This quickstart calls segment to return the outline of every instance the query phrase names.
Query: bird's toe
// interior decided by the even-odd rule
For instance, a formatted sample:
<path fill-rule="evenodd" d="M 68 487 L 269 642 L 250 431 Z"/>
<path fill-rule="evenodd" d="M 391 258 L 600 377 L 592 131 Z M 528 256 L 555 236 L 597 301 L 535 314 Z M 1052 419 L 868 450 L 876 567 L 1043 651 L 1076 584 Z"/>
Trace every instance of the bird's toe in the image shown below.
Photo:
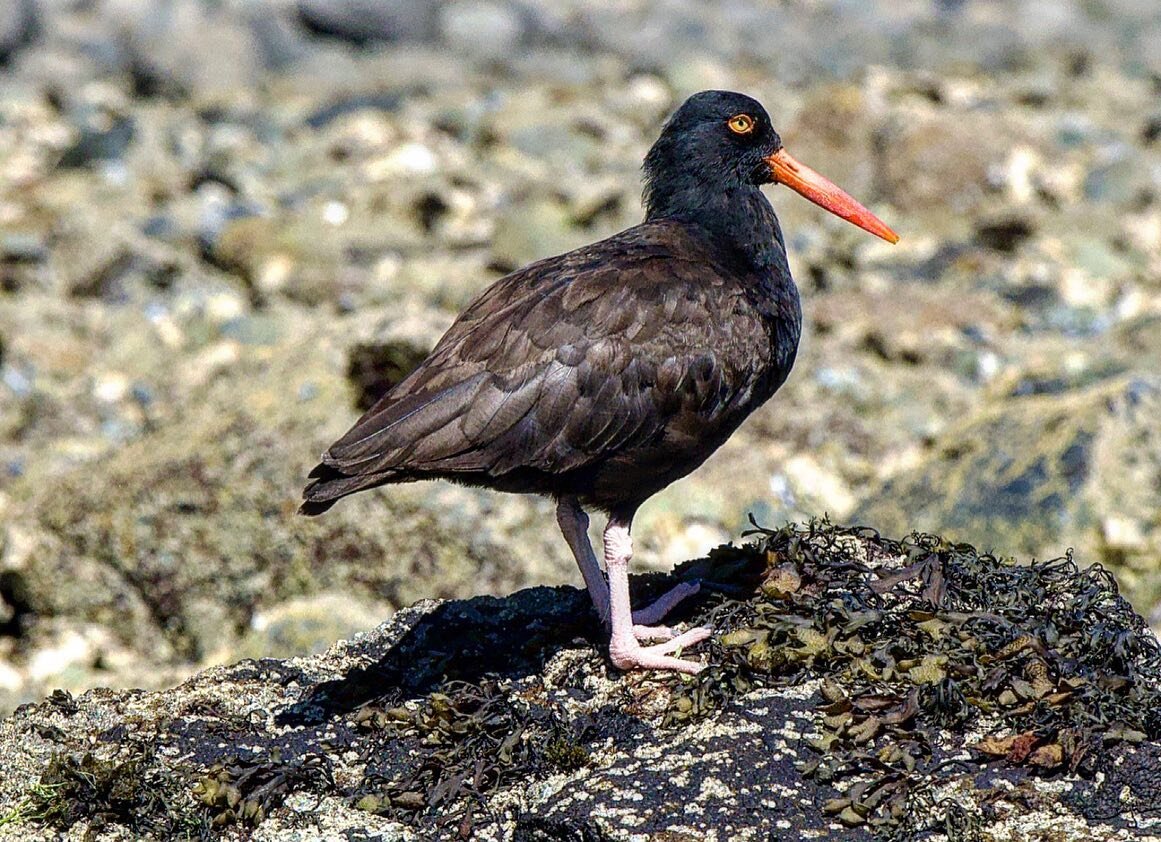
<path fill-rule="evenodd" d="M 667 641 L 676 638 L 679 633 L 673 628 L 666 626 L 657 626 L 633 625 L 633 631 L 634 635 L 638 641 Z"/>
<path fill-rule="evenodd" d="M 691 674 L 696 674 L 705 668 L 704 664 L 675 657 L 671 654 L 702 641 L 712 635 L 712 630 L 704 627 L 698 627 L 677 635 L 661 643 L 642 648 L 635 638 L 631 643 L 621 643 L 614 641 L 610 648 L 610 656 L 615 666 L 622 670 L 643 669 L 674 671 Z"/>
<path fill-rule="evenodd" d="M 681 582 L 675 586 L 649 605 L 633 612 L 633 618 L 634 624 L 644 626 L 653 626 L 659 622 L 682 601 L 698 593 L 701 587 L 700 582 Z"/>

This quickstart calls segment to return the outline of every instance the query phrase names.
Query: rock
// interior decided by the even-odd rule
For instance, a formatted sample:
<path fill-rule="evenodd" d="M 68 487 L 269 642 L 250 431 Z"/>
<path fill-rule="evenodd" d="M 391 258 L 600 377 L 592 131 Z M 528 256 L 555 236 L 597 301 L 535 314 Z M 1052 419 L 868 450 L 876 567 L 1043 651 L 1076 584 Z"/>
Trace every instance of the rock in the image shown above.
<path fill-rule="evenodd" d="M 1016 313 L 991 294 L 964 292 L 952 306 L 945 296 L 921 287 L 903 287 L 887 293 L 830 293 L 815 297 L 808 312 L 814 329 L 825 333 L 835 349 L 846 348 L 848 355 L 869 354 L 891 363 L 912 366 L 931 364 L 972 377 L 986 379 L 987 367 L 999 364 L 988 360 L 987 338 L 1010 330 L 1016 321 Z M 836 378 L 836 370 L 827 368 L 816 373 L 816 377 Z"/>
<path fill-rule="evenodd" d="M 1114 568 L 1141 611 L 1159 619 L 1155 438 L 1145 423 L 1099 407 L 1104 388 L 1161 372 L 1158 280 L 1161 276 L 1161 115 L 1151 70 L 1161 47 L 1157 0 L 1054 3 L 788 3 L 633 0 L 610 7 L 575 0 L 163 0 L 0 0 L 0 32 L 35 5 L 40 32 L 5 60 L 0 94 L 0 715 L 58 686 L 77 691 L 99 684 L 153 689 L 212 662 L 261 651 L 297 621 L 254 626 L 320 591 L 389 612 L 423 596 L 462 597 L 578 578 L 547 503 L 429 483 L 359 495 L 316 523 L 292 516 L 304 472 L 368 401 L 415 362 L 466 303 L 503 271 L 602 237 L 640 220 L 640 161 L 664 117 L 694 88 L 742 89 L 765 102 L 790 151 L 865 202 L 904 236 L 888 247 L 776 185 L 766 191 L 780 218 L 807 319 L 799 360 L 786 386 L 698 471 L 642 508 L 636 570 L 665 567 L 739 533 L 751 513 L 772 522 L 883 505 L 884 484 L 931 471 L 928 493 L 906 498 L 933 528 L 956 516 L 944 499 L 1005 486 L 1000 457 L 1060 450 L 1060 430 L 1095 429 L 1082 487 L 1055 510 L 1035 482 L 1019 518 L 1062 517 L 1036 532 L 1046 543 L 982 536 L 1005 550 L 1055 554 L 1068 544 Z M 30 663 L 80 637 L 92 645 L 58 672 L 30 679 Z M 917 521 L 898 503 L 872 523 L 909 530 Z M 974 429 L 959 470 L 951 431 Z M 1028 406 L 1063 407 L 1061 428 L 1044 430 L 1055 415 Z M 930 678 L 944 667 L 913 665 Z"/>
<path fill-rule="evenodd" d="M 75 168 L 88 166 L 97 162 L 117 161 L 123 157 L 134 137 L 135 131 L 134 120 L 130 117 L 98 111 L 85 116 L 79 128 L 79 135 L 77 141 L 65 151 L 59 162 L 61 168 Z"/>
<path fill-rule="evenodd" d="M 1142 173 L 1147 168 L 1131 147 L 1124 145 L 1117 145 L 1103 150 L 1098 163 L 1090 172 L 1085 179 L 1083 187 L 1086 198 L 1094 202 L 1126 203 L 1139 195 L 1142 190 L 1146 189 L 1148 182 L 1142 179 Z"/>
<path fill-rule="evenodd" d="M 17 51 L 31 43 L 35 38 L 39 29 L 39 11 L 36 0 L 9 0 L 0 9 L 0 66 L 9 61 Z"/>
<path fill-rule="evenodd" d="M 518 10 L 510 3 L 493 0 L 453 0 L 439 10 L 440 35 L 448 48 L 475 57 L 494 60 L 504 58 L 519 46 L 525 34 L 525 24 Z"/>
<path fill-rule="evenodd" d="M 429 40 L 436 36 L 439 4 L 422 0 L 397 0 L 388 4 L 376 0 L 298 0 L 297 11 L 302 24 L 314 33 L 330 36 L 361 45 L 379 41 L 389 42 Z"/>
<path fill-rule="evenodd" d="M 370 111 L 396 112 L 403 103 L 403 94 L 396 92 L 384 92 L 386 93 L 362 94 L 344 97 L 334 102 L 322 106 L 305 118 L 304 123 L 312 129 L 322 129 L 334 122 L 353 114 Z"/>
<path fill-rule="evenodd" d="M 732 839 L 921 837 L 965 828 L 991 839 L 1061 833 L 1082 841 L 1155 833 L 1161 739 L 1161 647 L 1101 568 L 1080 569 L 1068 559 L 1021 567 L 927 535 L 898 544 L 869 531 L 816 524 L 765 532 L 747 548 L 724 547 L 667 575 L 635 580 L 635 589 L 669 587 L 675 578 L 717 582 L 728 595 L 701 596 L 681 612 L 685 620 L 715 624 L 717 635 L 697 653 L 709 666 L 698 677 L 617 672 L 608 665 L 602 632 L 583 591 L 534 587 L 506 597 L 419 603 L 376 629 L 315 656 L 211 668 L 174 689 L 151 693 L 96 690 L 77 698 L 60 691 L 0 722 L 0 811 L 8 832 L 81 835 L 95 829 L 112 838 L 199 836 L 241 840 L 342 835 L 384 839 L 431 839 L 449 828 L 477 840 L 728 838 Z"/>
<path fill-rule="evenodd" d="M 1022 243 L 1035 233 L 1035 224 L 1026 217 L 1017 215 L 1008 215 L 1003 217 L 981 220 L 976 226 L 975 239 L 981 246 L 1010 254 L 1015 252 Z"/>
<path fill-rule="evenodd" d="M 340 243 L 335 236 L 321 236 L 326 224 L 323 214 L 288 214 L 277 217 L 250 215 L 240 208 L 231 211 L 215 236 L 204 236 L 206 256 L 222 268 L 238 275 L 264 298 L 280 295 L 310 305 L 336 300 L 343 292 L 338 270 Z"/>
<path fill-rule="evenodd" d="M 179 99 L 191 97 L 200 104 L 225 103 L 240 99 L 245 102 L 262 69 L 264 54 L 254 28 L 246 18 L 216 4 L 206 4 L 197 0 L 171 0 L 163 5 L 136 0 L 116 0 L 109 13 L 127 36 L 127 46 L 135 87 L 145 95 Z M 215 60 L 206 61 L 207 50 L 211 50 Z"/>
<path fill-rule="evenodd" d="M 499 216 L 491 244 L 492 264 L 504 271 L 511 271 L 537 259 L 561 253 L 584 244 L 588 239 L 584 230 L 576 226 L 567 207 L 555 201 L 544 199 L 514 206 Z"/>
<path fill-rule="evenodd" d="M 327 342 L 294 334 L 295 316 L 282 317 L 279 335 L 296 336 L 295 345 L 247 346 L 236 341 L 208 346 L 206 352 L 229 351 L 231 356 L 210 372 L 183 371 L 188 380 L 173 386 L 190 394 L 177 416 L 81 470 L 53 477 L 43 474 L 15 490 L 15 501 L 0 530 L 0 546 L 21 548 L 18 555 L 0 557 L 20 583 L 21 658 L 34 655 L 41 641 L 39 630 L 63 618 L 105 626 L 116 641 L 134 651 L 138 661 L 167 668 L 192 665 L 238 647 L 256 614 L 299 596 L 322 591 L 348 591 L 356 601 L 399 607 L 424 596 L 461 596 L 571 578 L 574 564 L 552 526 L 551 506 L 537 501 L 512 499 L 500 512 L 485 492 L 433 484 L 399 487 L 388 495 L 362 494 L 317 520 L 296 516 L 298 492 L 318 455 L 356 417 L 341 372 L 328 366 Z M 533 563 L 516 566 L 508 561 L 518 547 Z M 131 385 L 122 403 L 136 408 Z"/>
<path fill-rule="evenodd" d="M 319 654 L 340 640 L 351 638 L 373 629 L 391 613 L 390 609 L 354 598 L 348 593 L 327 592 L 296 598 L 258 612 L 252 619 L 249 630 L 230 657 L 255 658 L 283 658 Z"/>
<path fill-rule="evenodd" d="M 876 178 L 885 198 L 896 207 L 926 213 L 925 220 L 929 226 L 946 226 L 953 221 L 943 219 L 943 214 L 972 215 L 984 208 L 990 173 L 1023 141 L 1026 131 L 1022 125 L 1014 121 L 999 128 L 991 115 L 972 110 L 954 111 L 917 104 L 912 108 L 885 121 L 878 134 L 876 146 L 880 153 L 876 166 Z"/>
<path fill-rule="evenodd" d="M 1155 480 L 1155 466 L 1161 459 L 1161 437 L 1153 420 L 1161 409 L 1161 378 L 1145 375 L 1101 380 L 1087 388 L 1069 388 L 1066 381 L 985 408 L 944 432 L 921 465 L 885 482 L 855 510 L 854 519 L 896 531 L 909 525 L 923 530 L 937 525 L 953 538 L 1040 557 L 1055 556 L 1070 546 L 1116 570 L 1125 594 L 1147 606 L 1161 598 L 1161 533 L 1154 514 L 1161 509 L 1161 488 Z M 1125 520 L 1143 536 L 1136 544 L 1108 540 L 1110 522 L 1122 525 L 1115 534 L 1126 534 Z"/>
<path fill-rule="evenodd" d="M 33 264 L 42 262 L 48 256 L 48 250 L 43 238 L 36 233 L 6 232 L 0 236 L 0 262 L 15 264 Z"/>
<path fill-rule="evenodd" d="M 347 377 L 354 388 L 356 396 L 355 405 L 361 411 L 365 411 L 393 386 L 404 378 L 427 357 L 438 340 L 439 334 L 412 320 L 390 323 L 372 340 L 354 344 L 348 352 Z"/>

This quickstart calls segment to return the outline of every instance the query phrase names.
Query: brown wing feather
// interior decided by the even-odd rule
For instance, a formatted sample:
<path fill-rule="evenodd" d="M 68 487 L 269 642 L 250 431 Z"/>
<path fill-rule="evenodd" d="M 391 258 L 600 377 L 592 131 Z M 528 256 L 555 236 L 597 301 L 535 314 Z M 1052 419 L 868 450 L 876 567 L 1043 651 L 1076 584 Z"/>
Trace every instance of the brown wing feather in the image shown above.
<path fill-rule="evenodd" d="M 731 378 L 714 354 L 714 310 L 730 303 L 722 289 L 729 270 L 711 271 L 705 243 L 675 223 L 648 223 L 596 244 L 531 265 L 496 282 L 461 315 L 422 364 L 376 404 L 325 454 L 304 494 L 307 514 L 324 510 L 339 497 L 373 485 L 431 476 L 478 474 L 496 478 L 525 468 L 560 475 L 661 436 L 677 414 L 710 405 Z M 696 311 L 702 327 L 693 326 L 682 311 Z M 760 333 L 753 324 L 738 324 L 735 312 L 733 327 Z"/>

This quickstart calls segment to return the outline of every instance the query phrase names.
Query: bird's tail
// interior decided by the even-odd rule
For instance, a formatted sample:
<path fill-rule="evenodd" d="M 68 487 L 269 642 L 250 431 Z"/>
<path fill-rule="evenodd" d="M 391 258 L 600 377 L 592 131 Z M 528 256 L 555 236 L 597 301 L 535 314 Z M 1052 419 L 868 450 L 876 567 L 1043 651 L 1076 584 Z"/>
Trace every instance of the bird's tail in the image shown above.
<path fill-rule="evenodd" d="M 316 516 L 330 509 L 339 499 L 359 491 L 386 484 L 400 479 L 399 472 L 392 470 L 370 474 L 348 475 L 338 468 L 322 462 L 312 470 L 309 476 L 312 480 L 305 488 L 303 494 L 303 502 L 298 510 L 301 515 Z"/>

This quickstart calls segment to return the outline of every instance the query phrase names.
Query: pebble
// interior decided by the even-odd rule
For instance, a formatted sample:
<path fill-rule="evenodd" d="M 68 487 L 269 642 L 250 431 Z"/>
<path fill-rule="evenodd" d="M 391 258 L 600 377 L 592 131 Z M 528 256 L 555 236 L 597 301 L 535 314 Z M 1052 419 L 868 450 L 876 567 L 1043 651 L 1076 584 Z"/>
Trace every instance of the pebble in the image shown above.
<path fill-rule="evenodd" d="M 75 143 L 61 155 L 58 166 L 65 168 L 77 168 L 84 167 L 100 162 L 116 161 L 124 156 L 136 132 L 135 121 L 130 117 L 99 112 L 84 117 L 79 127 L 79 136 Z"/>
<path fill-rule="evenodd" d="M 100 402 L 109 404 L 116 403 L 122 400 L 129 394 L 131 385 L 130 380 L 127 376 L 121 373 L 109 373 L 100 376 L 95 379 L 92 392 L 94 398 Z"/>
<path fill-rule="evenodd" d="M 448 48 L 470 56 L 485 59 L 499 59 L 508 55 L 522 42 L 525 27 L 518 10 L 510 3 L 485 0 L 453 0 L 442 7 L 439 12 L 440 33 L 444 43 Z"/>
<path fill-rule="evenodd" d="M 31 681 L 40 682 L 52 677 L 59 677 L 71 668 L 85 668 L 91 664 L 95 653 L 95 645 L 90 635 L 86 635 L 74 629 L 66 628 L 59 632 L 52 645 L 42 646 L 30 658 L 25 672 Z M 108 633 L 103 630 L 95 629 L 97 636 Z"/>
<path fill-rule="evenodd" d="M 49 256 L 48 247 L 44 237 L 37 233 L 3 232 L 0 236 L 0 261 L 10 263 L 36 264 L 43 261 Z"/>
<path fill-rule="evenodd" d="M 378 41 L 403 41 L 432 39 L 436 33 L 436 16 L 438 4 L 425 0 L 393 0 L 386 2 L 379 0 L 298 0 L 297 11 L 301 21 L 309 30 L 361 45 Z"/>
<path fill-rule="evenodd" d="M 364 173 L 371 181 L 380 181 L 400 176 L 419 176 L 435 174 L 439 166 L 439 162 L 434 152 L 424 144 L 412 141 L 403 143 L 386 155 L 370 161 L 364 166 Z"/>

